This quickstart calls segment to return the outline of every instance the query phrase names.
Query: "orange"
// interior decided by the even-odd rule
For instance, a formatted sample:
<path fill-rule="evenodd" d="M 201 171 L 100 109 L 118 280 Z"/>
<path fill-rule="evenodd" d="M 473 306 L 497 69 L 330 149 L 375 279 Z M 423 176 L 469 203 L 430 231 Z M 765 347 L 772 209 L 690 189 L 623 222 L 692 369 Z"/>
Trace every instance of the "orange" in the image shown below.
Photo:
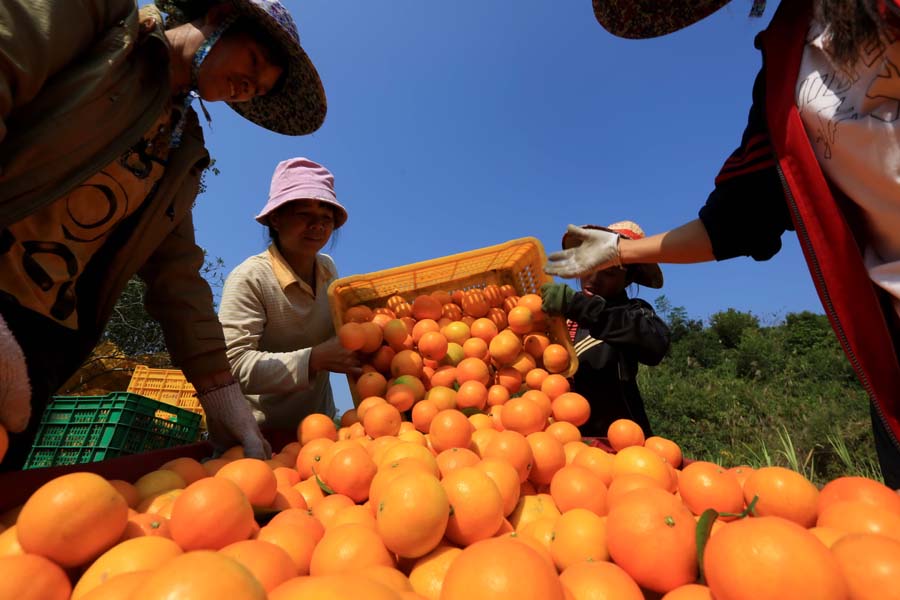
<path fill-rule="evenodd" d="M 269 542 L 258 540 L 247 540 L 232 544 L 220 550 L 220 553 L 235 560 L 247 569 L 262 585 L 267 593 L 297 574 L 297 569 L 291 557 L 281 548 Z"/>
<path fill-rule="evenodd" d="M 590 415 L 590 406 L 586 398 L 580 394 L 572 392 L 567 392 L 560 395 L 552 400 L 552 412 L 554 420 L 569 422 L 576 426 L 580 426 L 587 422 Z"/>
<path fill-rule="evenodd" d="M 616 453 L 613 457 L 613 467 L 612 472 L 613 480 L 624 474 L 636 474 L 645 475 L 659 482 L 664 489 L 674 492 L 676 483 L 673 479 L 668 466 L 662 458 L 652 451 L 642 446 L 629 446 Z"/>
<path fill-rule="evenodd" d="M 422 295 L 416 296 L 411 307 L 412 315 L 416 320 L 429 319 L 436 320 L 441 318 L 443 305 L 439 298 L 429 295 Z"/>
<path fill-rule="evenodd" d="M 140 502 L 140 495 L 136 487 L 124 480 L 109 480 L 109 482 L 120 494 L 126 502 L 129 508 L 136 508 Z M 201 470 L 203 478 L 207 475 L 201 464 L 197 463 Z"/>
<path fill-rule="evenodd" d="M 510 392 L 506 387 L 500 384 L 495 384 L 489 387 L 486 405 L 489 406 L 504 405 L 510 398 Z"/>
<path fill-rule="evenodd" d="M 495 379 L 496 383 L 502 386 L 508 390 L 509 394 L 514 394 L 520 390 L 523 380 L 523 376 L 515 369 L 511 367 L 502 367 L 496 371 Z"/>
<path fill-rule="evenodd" d="M 456 407 L 456 390 L 450 387 L 439 385 L 441 386 L 433 386 L 427 393 L 425 401 L 430 401 L 438 410 L 451 409 Z M 454 383 L 455 381 L 455 368 L 451 367 L 454 373 Z"/>
<path fill-rule="evenodd" d="M 278 486 L 275 499 L 269 506 L 277 510 L 282 510 L 290 508 L 295 508 L 306 509 L 308 505 L 305 498 L 300 491 L 296 490 L 292 485 L 286 483 Z"/>
<path fill-rule="evenodd" d="M 526 436 L 533 433 L 541 431 L 545 428 L 547 417 L 539 404 L 531 399 L 523 397 L 510 398 L 503 406 L 501 414 L 501 423 L 506 430 L 511 430 Z"/>
<path fill-rule="evenodd" d="M 473 380 L 463 382 L 457 391 L 456 397 L 456 401 L 458 409 L 473 408 L 479 410 L 484 408 L 487 402 L 488 391 L 486 386 L 479 381 Z"/>
<path fill-rule="evenodd" d="M 518 502 L 520 495 L 520 484 L 518 472 L 510 463 L 496 458 L 490 458 L 481 461 L 474 466 L 483 472 L 493 481 L 501 495 L 503 503 L 503 515 L 507 516 L 513 512 Z"/>
<path fill-rule="evenodd" d="M 215 475 L 221 467 L 231 461 L 223 457 L 203 461 L 202 465 L 208 476 L 211 477 Z"/>
<path fill-rule="evenodd" d="M 34 554 L 24 554 L 14 556 L 0 557 L 0 573 L 4 573 L 0 580 L 0 598 L 22 600 L 68 600 L 72 589 L 68 577 L 61 567 L 42 556 Z"/>
<path fill-rule="evenodd" d="M 491 377 L 488 365 L 480 359 L 476 358 L 464 358 L 456 367 L 457 381 L 460 385 L 468 381 L 477 381 L 486 386 L 490 384 Z"/>
<path fill-rule="evenodd" d="M 463 343 L 462 347 L 463 353 L 463 359 L 468 358 L 472 358 L 484 361 L 488 359 L 489 355 L 489 349 L 488 342 L 486 342 L 482 339 L 477 337 L 471 337 Z M 462 361 L 457 361 L 457 364 Z"/>
<path fill-rule="evenodd" d="M 441 591 L 441 600 L 471 600 L 475 591 L 480 600 L 505 600 L 511 598 L 539 598 L 543 600 L 562 600 L 564 596 L 562 585 L 552 567 L 543 559 L 539 553 L 525 544 L 507 537 L 500 537 L 480 541 L 465 548 L 454 560 L 447 571 Z"/>
<path fill-rule="evenodd" d="M 222 467 L 217 473 L 215 477 L 229 480 L 237 485 L 252 505 L 259 506 L 268 506 L 274 501 L 277 491 L 277 481 L 271 468 L 263 461 L 250 458 L 236 460 Z"/>
<path fill-rule="evenodd" d="M 524 337 L 523 344 L 523 349 L 529 354 L 536 359 L 542 358 L 544 350 L 552 343 L 546 335 L 539 333 L 530 333 Z"/>
<path fill-rule="evenodd" d="M 440 472 L 442 478 L 454 470 L 467 466 L 474 466 L 480 462 L 480 458 L 474 451 L 464 448 L 455 447 L 449 448 L 441 452 L 437 455 L 436 459 Z"/>
<path fill-rule="evenodd" d="M 279 467 L 272 470 L 276 480 L 278 487 L 286 486 L 291 487 L 301 481 L 300 475 L 294 468 L 286 467 Z"/>
<path fill-rule="evenodd" d="M 613 561 L 620 566 L 641 586 L 656 592 L 665 593 L 681 585 L 694 582 L 697 577 L 697 565 L 694 518 L 681 502 L 671 494 L 656 488 L 632 490 L 609 510 L 607 522 L 607 541 L 609 553 Z M 718 533 L 712 540 L 722 534 Z"/>
<path fill-rule="evenodd" d="M 376 521 L 369 507 L 365 505 L 358 505 L 354 504 L 340 509 L 334 513 L 329 522 L 329 527 L 336 527 L 340 525 L 352 523 L 365 525 L 375 530 L 376 525 Z"/>
<path fill-rule="evenodd" d="M 540 390 L 544 381 L 549 375 L 547 371 L 541 368 L 530 369 L 525 376 L 524 381 L 528 388 L 533 389 Z"/>
<path fill-rule="evenodd" d="M 250 571 L 235 560 L 216 552 L 206 551 L 196 551 L 186 553 L 172 559 L 151 574 L 133 597 L 133 600 L 159 600 L 176 597 L 203 600 L 218 598 L 227 598 L 231 600 L 266 600 L 266 592 Z"/>
<path fill-rule="evenodd" d="M 384 495 L 390 487 L 391 483 L 398 478 L 403 475 L 410 472 L 424 472 L 433 476 L 437 477 L 437 473 L 432 471 L 421 461 L 415 459 L 405 458 L 381 467 L 371 483 L 369 494 L 368 509 L 374 518 L 377 514 L 378 508 Z"/>
<path fill-rule="evenodd" d="M 363 333 L 365 340 L 359 351 L 368 354 L 373 353 L 379 349 L 383 341 L 383 330 L 379 324 L 371 322 L 366 322 L 359 325 Z"/>
<path fill-rule="evenodd" d="M 523 305 L 515 307 L 507 313 L 508 326 L 510 330 L 517 334 L 525 334 L 531 332 L 534 324 L 533 317 L 531 310 Z"/>
<path fill-rule="evenodd" d="M 570 357 L 568 352 L 564 346 L 554 343 L 550 343 L 545 349 L 542 355 L 542 360 L 543 368 L 552 374 L 565 372 L 568 368 L 570 363 Z"/>
<path fill-rule="evenodd" d="M 413 350 L 405 349 L 397 352 L 391 361 L 390 370 L 392 376 L 397 377 L 403 375 L 411 375 L 418 378 L 422 376 L 423 365 L 422 356 Z"/>
<path fill-rule="evenodd" d="M 376 509 L 376 529 L 387 548 L 399 556 L 406 558 L 419 558 L 437 547 L 443 537 L 446 530 L 450 513 L 450 503 L 446 492 L 437 478 L 422 471 L 411 470 L 395 478 L 381 496 Z"/>
<path fill-rule="evenodd" d="M 316 577 L 297 577 L 283 583 L 269 594 L 268 600 L 294 600 L 298 599 L 309 600 L 356 599 L 375 600 L 397 600 L 403 597 L 383 584 L 366 577 L 359 577 L 353 578 L 342 575 L 328 575 Z"/>
<path fill-rule="evenodd" d="M 644 446 L 657 454 L 666 460 L 672 467 L 677 469 L 681 466 L 683 458 L 681 449 L 675 442 L 659 436 L 651 436 L 644 441 Z M 743 485 L 743 481 L 738 480 L 740 484 Z"/>
<path fill-rule="evenodd" d="M 563 446 L 552 434 L 541 431 L 527 435 L 526 439 L 531 447 L 534 459 L 532 468 L 529 477 L 532 482 L 539 485 L 549 485 L 554 475 L 567 464 Z"/>
<path fill-rule="evenodd" d="M 522 493 L 516 508 L 509 517 L 509 521 L 517 531 L 524 531 L 529 524 L 543 518 L 553 518 L 555 524 L 555 519 L 560 516 L 560 512 L 549 494 L 537 494 L 533 492 L 529 494 Z"/>
<path fill-rule="evenodd" d="M 383 330 L 383 339 L 396 353 L 408 348 L 405 347 L 406 340 L 410 337 L 410 333 L 403 321 L 399 319 L 394 319 L 384 324 Z"/>
<path fill-rule="evenodd" d="M 336 493 L 346 495 L 355 502 L 362 502 L 367 499 L 369 486 L 377 470 L 375 463 L 363 447 L 348 447 L 338 452 L 329 462 L 323 475 L 324 482 Z"/>
<path fill-rule="evenodd" d="M 840 539 L 848 534 L 848 532 L 843 531 L 830 527 L 814 527 L 809 529 L 810 533 L 814 534 L 823 544 L 830 548 Z"/>
<path fill-rule="evenodd" d="M 678 491 L 684 503 L 693 514 L 698 515 L 711 508 L 719 512 L 738 514 L 744 509 L 744 499 L 740 483 L 734 474 L 711 462 L 696 461 L 684 467 L 678 482 Z M 736 517 L 722 517 L 726 521 Z"/>
<path fill-rule="evenodd" d="M 698 584 L 688 584 L 674 589 L 663 596 L 661 600 L 714 600 L 707 586 Z"/>
<path fill-rule="evenodd" d="M 534 456 L 531 446 L 522 434 L 512 431 L 501 431 L 487 445 L 482 455 L 483 460 L 496 458 L 507 462 L 516 469 L 521 483 L 527 480 L 533 467 Z"/>
<path fill-rule="evenodd" d="M 167 538 L 171 538 L 171 531 L 168 518 L 149 513 L 138 513 L 129 517 L 127 525 L 122 537 L 123 540 L 146 536 L 151 536 Z"/>
<path fill-rule="evenodd" d="M 564 513 L 571 509 L 579 508 L 588 510 L 600 516 L 607 514 L 607 489 L 600 478 L 587 468 L 575 465 L 568 465 L 558 470 L 551 480 L 550 487 L 550 493 L 559 510 Z"/>
<path fill-rule="evenodd" d="M 370 362 L 371 366 L 374 370 L 373 372 L 377 371 L 380 374 L 385 374 L 390 373 L 391 364 L 397 352 L 390 346 L 381 346 L 371 355 Z M 365 397 L 361 392 L 360 397 Z M 364 364 L 363 369 L 365 370 L 366 366 Z M 374 394 L 378 395 L 382 394 Z"/>
<path fill-rule="evenodd" d="M 504 330 L 491 339 L 488 348 L 492 359 L 496 364 L 503 365 L 512 365 L 522 351 L 522 343 L 518 336 L 509 330 Z"/>
<path fill-rule="evenodd" d="M 453 561 L 463 550 L 443 542 L 433 550 L 415 561 L 409 573 L 409 580 L 414 590 L 429 600 L 439 600 L 444 579 L 449 568 Z"/>
<path fill-rule="evenodd" d="M 308 477 L 292 487 L 301 494 L 306 503 L 307 507 L 311 507 L 315 502 L 324 497 L 324 493 L 316 479 L 315 475 Z"/>
<path fill-rule="evenodd" d="M 897 585 L 897 579 L 900 575 L 900 541 L 876 534 L 850 534 L 837 541 L 830 550 L 839 564 L 853 600 L 900 600 L 900 589 Z"/>
<path fill-rule="evenodd" d="M 315 547 L 310 564 L 310 574 L 314 576 L 346 573 L 362 568 L 375 565 L 394 566 L 394 560 L 378 534 L 368 526 L 357 524 L 345 524 L 327 530 L 324 536 Z"/>
<path fill-rule="evenodd" d="M 872 533 L 881 534 L 894 539 L 900 541 L 900 516 L 890 510 L 859 500 L 847 500 L 834 503 L 824 509 L 819 515 L 815 525 L 819 527 L 827 527 L 850 533 Z"/>
<path fill-rule="evenodd" d="M 296 469 L 301 479 L 307 479 L 315 473 L 321 473 L 320 465 L 322 457 L 329 447 L 335 443 L 331 440 L 326 438 L 321 438 L 313 441 L 303 446 L 298 454 L 296 462 Z"/>
<path fill-rule="evenodd" d="M 630 446 L 642 446 L 646 440 L 642 428 L 636 423 L 628 419 L 619 419 L 611 423 L 608 428 L 607 437 L 612 448 L 617 451 Z"/>
<path fill-rule="evenodd" d="M 435 319 L 423 319 L 417 321 L 413 326 L 411 334 L 414 343 L 418 344 L 421 338 L 425 333 L 432 332 L 439 332 L 441 327 Z"/>
<path fill-rule="evenodd" d="M 561 584 L 573 600 L 603 599 L 628 600 L 643 600 L 644 596 L 639 587 L 629 575 L 617 565 L 607 562 L 580 562 L 572 565 L 564 570 L 559 577 Z"/>
<path fill-rule="evenodd" d="M 829 482 L 821 489 L 818 499 L 818 511 L 820 515 L 826 508 L 835 503 L 847 500 L 856 500 L 865 502 L 875 506 L 879 506 L 900 515 L 900 494 L 881 483 L 871 479 L 855 476 L 837 478 Z"/>
<path fill-rule="evenodd" d="M 432 445 L 437 453 L 450 448 L 467 448 L 471 442 L 471 438 L 473 429 L 471 424 L 462 412 L 452 409 L 439 411 L 431 420 L 428 431 Z"/>
<path fill-rule="evenodd" d="M 366 333 L 361 324 L 354 322 L 346 322 L 338 329 L 337 336 L 341 345 L 346 349 L 352 351 L 358 351 L 362 349 L 366 342 Z"/>
<path fill-rule="evenodd" d="M 502 303 L 505 297 L 499 285 L 494 284 L 488 284 L 482 290 L 485 297 L 491 307 L 499 307 Z"/>
<path fill-rule="evenodd" d="M 588 448 L 588 446 L 581 441 L 576 441 L 562 442 L 561 436 L 549 427 L 546 431 L 558 439 L 563 443 L 563 446 L 566 457 L 566 464 L 568 465 L 572 464 L 579 453 Z"/>
<path fill-rule="evenodd" d="M 488 413 L 492 420 L 494 429 L 498 431 L 504 431 L 505 429 L 502 424 L 502 420 L 501 420 L 503 405 L 494 405 L 489 408 Z"/>
<path fill-rule="evenodd" d="M 620 500 L 630 492 L 639 489 L 653 488 L 668 491 L 659 480 L 651 478 L 646 475 L 634 473 L 630 473 L 621 475 L 612 480 L 608 487 L 607 500 L 607 505 L 611 509 L 618 504 Z"/>
<path fill-rule="evenodd" d="M 372 309 L 364 305 L 357 305 L 349 308 L 344 312 L 343 317 L 344 322 L 354 322 L 361 323 L 371 321 L 374 315 Z"/>
<path fill-rule="evenodd" d="M 136 481 L 134 485 L 138 492 L 142 502 L 147 499 L 162 493 L 175 489 L 182 489 L 186 487 L 186 483 L 182 477 L 173 471 L 160 469 L 148 473 L 142 476 Z"/>
<path fill-rule="evenodd" d="M 515 369 L 519 371 L 524 378 L 531 370 L 538 367 L 535 359 L 525 352 L 520 352 L 510 365 Z"/>
<path fill-rule="evenodd" d="M 417 342 L 419 351 L 423 357 L 432 360 L 438 361 L 442 359 L 447 355 L 448 345 L 448 339 L 442 334 L 436 331 L 424 333 Z"/>
<path fill-rule="evenodd" d="M 739 520 L 727 524 L 709 539 L 703 556 L 704 573 L 712 595 L 717 600 L 735 600 L 747 598 L 790 598 L 794 600 L 844 600 L 849 597 L 837 558 L 813 535 L 795 523 L 779 517 L 759 517 Z"/>
<path fill-rule="evenodd" d="M 581 449 L 587 447 L 585 444 L 581 443 L 582 437 L 578 428 L 571 423 L 564 421 L 559 421 L 549 424 L 545 430 L 561 442 L 564 446 L 571 442 L 575 442 L 579 443 Z M 567 452 L 567 464 L 569 462 Z"/>
<path fill-rule="evenodd" d="M 399 594 L 405 592 L 413 593 L 413 588 L 408 578 L 399 570 L 395 568 L 378 565 L 362 568 L 357 573 L 360 577 L 380 584 Z"/>
<path fill-rule="evenodd" d="M 151 571 L 138 571 L 118 575 L 108 580 L 97 587 L 84 597 L 84 600 L 119 600 L 123 598 L 132 598 L 136 592 L 149 578 L 153 572 Z"/>
<path fill-rule="evenodd" d="M 182 554 L 182 549 L 172 540 L 160 537 L 139 537 L 118 544 L 97 558 L 81 576 L 72 592 L 71 600 L 79 600 L 107 580 L 114 576 L 125 573 L 146 570 L 155 570 L 171 559 Z"/>
<path fill-rule="evenodd" d="M 609 561 L 609 554 L 607 548 L 607 526 L 606 519 L 589 510 L 581 508 L 575 508 L 564 512 L 555 522 L 549 547 L 551 555 L 558 570 L 562 571 L 574 564 L 587 561 Z"/>
<path fill-rule="evenodd" d="M 64 567 L 80 566 L 114 545 L 124 532 L 128 518 L 128 507 L 125 500 L 114 487 L 101 477 L 92 473 L 78 472 L 58 477 L 44 484 L 29 497 L 18 516 L 16 523 L 18 542 L 26 553 L 41 555 Z"/>
<path fill-rule="evenodd" d="M 487 317 L 489 319 L 497 326 L 498 330 L 502 330 L 508 327 L 507 313 L 501 308 L 497 307 L 493 307 L 489 309 Z"/>
<path fill-rule="evenodd" d="M 257 540 L 271 544 L 279 548 L 287 554 L 294 569 L 294 573 L 300 575 L 308 575 L 312 556 L 318 540 L 301 525 L 289 523 L 276 524 L 271 523 L 261 528 L 257 536 Z"/>
<path fill-rule="evenodd" d="M 611 484 L 613 476 L 613 470 L 614 456 L 599 448 L 593 447 L 586 447 L 577 453 L 571 464 L 586 467 L 597 475 L 607 487 Z"/>
<path fill-rule="evenodd" d="M 385 451 L 378 466 L 379 470 L 391 467 L 395 464 L 405 460 L 410 461 L 416 461 L 422 467 L 437 477 L 439 474 L 439 469 L 435 458 L 428 449 L 421 445 L 409 442 L 404 442 L 392 446 Z"/>
<path fill-rule="evenodd" d="M 373 396 L 383 397 L 387 390 L 387 381 L 381 373 L 375 372 L 369 372 L 362 375 L 357 379 L 356 386 L 360 398 L 367 398 Z M 353 423 L 351 422 L 344 423 L 344 418 L 342 415 L 341 426 L 347 426 Z M 303 440 L 301 435 L 301 443 L 306 444 Z"/>
<path fill-rule="evenodd" d="M 380 404 L 369 409 L 366 414 L 363 423 L 367 435 L 373 438 L 379 438 L 383 436 L 394 436 L 398 434 L 402 417 L 398 408 L 391 404 Z M 411 408 L 412 403 L 408 404 Z"/>
<path fill-rule="evenodd" d="M 415 390 L 411 386 L 401 383 L 395 383 L 389 387 L 385 396 L 387 403 L 399 412 L 406 411 L 413 407 L 417 399 Z M 365 426 L 365 416 L 362 421 Z"/>
<path fill-rule="evenodd" d="M 475 431 L 479 430 L 488 429 L 495 431 L 493 428 L 493 421 L 491 417 L 484 413 L 479 412 L 473 414 L 468 417 Z M 473 435 L 474 437 L 474 430 Z"/>
<path fill-rule="evenodd" d="M 465 314 L 475 318 L 484 317 L 489 311 L 490 306 L 481 290 L 473 289 L 465 292 L 462 297 L 462 308 Z"/>
<path fill-rule="evenodd" d="M 548 374 L 542 381 L 540 385 L 540 390 L 546 394 L 552 401 L 559 396 L 570 391 L 570 383 L 564 376 L 557 374 Z"/>
<path fill-rule="evenodd" d="M 522 394 L 521 398 L 529 400 L 535 403 L 541 408 L 545 423 L 552 416 L 552 401 L 545 393 L 539 390 L 527 390 Z"/>
<path fill-rule="evenodd" d="M 485 472 L 474 467 L 463 467 L 448 473 L 441 482 L 446 493 L 451 507 L 451 515 L 447 524 L 446 537 L 452 542 L 464 546 L 491 537 L 499 528 L 503 520 L 503 499 L 495 483 Z"/>
<path fill-rule="evenodd" d="M 297 437 L 301 445 L 305 445 L 314 439 L 325 438 L 337 441 L 337 435 L 336 426 L 332 418 L 326 415 L 318 413 L 314 413 L 305 417 L 298 426 Z M 367 375 L 373 375 L 372 373 Z"/>
<path fill-rule="evenodd" d="M 199 480 L 187 487 L 174 503 L 170 520 L 170 528 L 173 540 L 186 551 L 204 549 L 217 550 L 229 544 L 249 538 L 255 524 L 252 506 L 236 484 L 225 478 L 214 477 Z"/>
<path fill-rule="evenodd" d="M 332 526 L 332 521 L 338 513 L 344 509 L 355 505 L 354 501 L 349 497 L 343 494 L 336 493 L 330 494 L 319 500 L 311 507 L 312 514 L 322 523 L 326 530 Z"/>
<path fill-rule="evenodd" d="M 816 523 L 819 491 L 806 477 L 792 470 L 781 467 L 763 467 L 753 472 L 743 484 L 744 501 L 749 504 L 755 496 L 759 496 L 755 509 L 755 516 L 779 516 L 793 521 L 806 528 L 813 527 Z"/>

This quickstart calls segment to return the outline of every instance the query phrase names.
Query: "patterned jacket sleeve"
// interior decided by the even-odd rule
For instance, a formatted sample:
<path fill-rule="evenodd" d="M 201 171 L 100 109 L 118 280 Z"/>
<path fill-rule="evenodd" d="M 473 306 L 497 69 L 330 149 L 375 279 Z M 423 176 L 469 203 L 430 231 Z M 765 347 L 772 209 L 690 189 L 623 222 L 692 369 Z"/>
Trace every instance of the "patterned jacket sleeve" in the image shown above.
<path fill-rule="evenodd" d="M 667 353 L 670 343 L 670 333 L 668 328 L 647 302 L 636 298 L 627 300 L 624 304 L 609 304 L 602 296 L 588 296 L 580 292 L 575 294 L 565 311 L 565 317 L 588 329 L 592 337 L 618 347 L 621 351 L 633 353 L 639 362 L 652 366 L 658 364 Z"/>
<path fill-rule="evenodd" d="M 759 261 L 771 259 L 781 248 L 781 236 L 785 230 L 793 230 L 792 224 L 779 174 L 776 167 L 776 158 L 767 130 L 764 109 L 765 104 L 764 73 L 760 71 L 753 88 L 753 102 L 740 147 L 727 159 L 715 180 L 715 188 L 699 212 L 699 216 L 708 233 L 716 260 L 724 260 L 739 256 L 750 256 Z"/>

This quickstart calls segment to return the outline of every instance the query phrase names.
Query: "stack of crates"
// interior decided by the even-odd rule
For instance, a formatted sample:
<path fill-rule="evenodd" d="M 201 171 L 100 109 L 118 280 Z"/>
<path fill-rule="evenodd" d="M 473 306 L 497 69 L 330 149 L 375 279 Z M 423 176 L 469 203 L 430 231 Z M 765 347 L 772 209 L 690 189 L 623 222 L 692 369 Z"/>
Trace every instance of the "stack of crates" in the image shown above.
<path fill-rule="evenodd" d="M 351 306 L 366 305 L 372 308 L 383 306 L 389 297 L 399 295 L 411 302 L 416 296 L 440 290 L 448 292 L 481 288 L 491 284 L 512 286 L 518 295 L 539 294 L 541 285 L 554 280 L 542 270 L 547 259 L 542 244 L 536 238 L 527 237 L 492 246 L 366 274 L 350 276 L 336 280 L 329 286 L 328 292 L 333 321 L 336 331 L 344 324 L 343 315 Z M 565 321 L 562 317 L 550 317 L 549 322 L 550 340 L 567 348 L 570 358 L 570 366 L 563 376 L 572 377 L 578 366 L 578 359 L 568 333 Z M 361 401 L 354 380 L 348 374 L 348 383 L 355 406 Z"/>
<path fill-rule="evenodd" d="M 24 465 L 25 469 L 88 463 L 191 443 L 198 439 L 200 420 L 199 415 L 133 393 L 116 392 L 101 396 L 54 396 L 44 412 L 35 442 Z"/>
<path fill-rule="evenodd" d="M 152 368 L 142 365 L 137 365 L 134 370 L 127 391 L 160 401 L 200 415 L 202 429 L 206 428 L 205 415 L 196 394 L 194 386 L 187 381 L 182 371 L 175 369 L 160 369 Z"/>

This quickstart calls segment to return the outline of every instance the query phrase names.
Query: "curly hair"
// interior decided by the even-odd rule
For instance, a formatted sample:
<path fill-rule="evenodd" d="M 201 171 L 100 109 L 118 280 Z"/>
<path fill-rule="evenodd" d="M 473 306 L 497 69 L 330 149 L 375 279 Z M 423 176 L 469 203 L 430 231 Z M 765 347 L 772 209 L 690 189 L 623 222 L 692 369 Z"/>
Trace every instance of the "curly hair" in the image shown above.
<path fill-rule="evenodd" d="M 896 35 L 896 24 L 881 14 L 879 10 L 879 0 L 817 0 L 815 8 L 816 18 L 829 29 L 828 49 L 835 61 L 844 66 L 850 66 L 866 45 L 890 42 Z"/>

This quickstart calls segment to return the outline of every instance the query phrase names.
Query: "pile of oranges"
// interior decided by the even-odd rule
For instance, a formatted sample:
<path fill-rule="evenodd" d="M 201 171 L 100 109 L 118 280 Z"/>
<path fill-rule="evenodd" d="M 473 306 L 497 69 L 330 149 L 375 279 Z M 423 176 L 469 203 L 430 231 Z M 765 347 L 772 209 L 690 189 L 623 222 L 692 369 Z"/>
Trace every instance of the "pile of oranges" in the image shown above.
<path fill-rule="evenodd" d="M 239 446 L 203 464 L 187 457 L 176 459 L 134 481 L 111 480 L 80 471 L 50 481 L 0 521 L 0 598 L 55 600 L 165 599 L 228 600 L 475 600 L 524 599 L 547 600 L 847 600 L 900 598 L 900 495 L 872 479 L 839 477 L 820 489 L 799 473 L 780 467 L 724 467 L 708 462 L 683 460 L 679 444 L 661 437 L 646 438 L 634 421 L 616 420 L 607 431 L 608 448 L 584 442 L 578 428 L 590 416 L 588 401 L 569 389 L 564 359 L 551 352 L 546 320 L 535 300 L 498 289 L 453 298 L 417 297 L 411 304 L 392 298 L 390 310 L 351 308 L 339 333 L 347 347 L 365 353 L 367 368 L 356 384 L 362 402 L 336 422 L 324 415 L 309 415 L 298 427 L 296 439 L 267 461 L 244 458 Z"/>

